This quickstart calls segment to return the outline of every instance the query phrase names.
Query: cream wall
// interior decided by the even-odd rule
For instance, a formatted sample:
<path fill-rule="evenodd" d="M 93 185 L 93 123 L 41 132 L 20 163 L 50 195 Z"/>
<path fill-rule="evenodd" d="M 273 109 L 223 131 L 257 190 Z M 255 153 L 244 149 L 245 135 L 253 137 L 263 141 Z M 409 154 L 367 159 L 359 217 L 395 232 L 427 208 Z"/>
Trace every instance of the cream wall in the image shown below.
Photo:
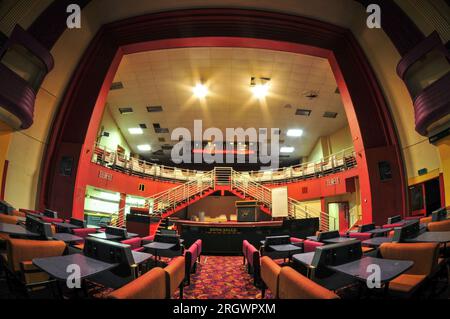
<path fill-rule="evenodd" d="M 323 158 L 328 156 L 353 147 L 353 142 L 349 126 L 347 125 L 328 136 L 319 138 L 307 158 L 307 162 L 314 162 L 319 161 Z"/>
<path fill-rule="evenodd" d="M 125 149 L 126 155 L 130 155 L 130 149 L 129 145 L 113 117 L 111 111 L 109 107 L 106 107 L 103 115 L 102 122 L 100 128 L 103 126 L 105 132 L 109 132 L 109 137 L 102 137 L 99 144 L 111 150 L 116 151 L 118 144 Z"/>
<path fill-rule="evenodd" d="M 35 124 L 31 129 L 14 133 L 11 142 L 8 158 L 10 165 L 7 182 L 6 197 L 16 207 L 34 208 L 36 202 L 41 160 L 55 112 L 78 61 L 95 33 L 102 24 L 132 16 L 148 13 L 187 8 L 222 7 L 251 8 L 286 13 L 314 18 L 341 26 L 351 28 L 370 61 L 380 82 L 396 123 L 402 146 L 409 178 L 415 175 L 418 168 L 427 167 L 429 171 L 439 168 L 439 157 L 436 147 L 430 145 L 414 131 L 414 119 L 411 99 L 405 87 L 395 73 L 395 69 L 400 57 L 382 30 L 368 29 L 365 24 L 366 15 L 362 7 L 354 0 L 331 1 L 327 0 L 286 0 L 282 1 L 264 0 L 248 0 L 244 2 L 240 0 L 167 0 L 163 1 L 119 0 L 93 0 L 82 12 L 82 29 L 66 30 L 52 50 L 55 61 L 55 68 L 46 78 L 38 95 L 36 105 Z M 37 15 L 39 11 L 28 10 L 24 18 L 17 16 L 15 22 L 21 22 L 25 28 Z"/>

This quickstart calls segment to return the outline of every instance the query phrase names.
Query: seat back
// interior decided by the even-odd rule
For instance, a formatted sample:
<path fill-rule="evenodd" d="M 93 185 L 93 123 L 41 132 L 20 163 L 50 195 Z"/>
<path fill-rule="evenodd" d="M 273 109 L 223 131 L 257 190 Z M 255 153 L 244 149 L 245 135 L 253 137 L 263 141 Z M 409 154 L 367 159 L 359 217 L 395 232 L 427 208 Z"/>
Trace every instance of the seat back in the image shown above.
<path fill-rule="evenodd" d="M 290 242 L 290 236 L 288 235 L 284 236 L 272 236 L 266 237 L 265 242 L 265 246 L 266 248 L 271 245 L 280 245 L 289 244 Z"/>
<path fill-rule="evenodd" d="M 17 272 L 21 270 L 20 265 L 23 262 L 31 261 L 32 259 L 37 258 L 60 256 L 62 255 L 66 248 L 66 244 L 61 241 L 43 241 L 37 240 L 15 239 L 11 238 L 7 240 L 7 246 L 8 266 L 13 272 Z"/>
<path fill-rule="evenodd" d="M 302 275 L 290 267 L 282 267 L 280 272 L 279 279 L 279 283 L 278 294 L 280 299 L 340 299 L 337 295 L 331 291 L 317 284 L 311 280 Z"/>
<path fill-rule="evenodd" d="M 12 224 L 17 224 L 18 222 L 18 217 L 16 216 L 8 215 L 4 214 L 0 214 L 0 221 L 1 223 Z"/>
<path fill-rule="evenodd" d="M 190 272 L 195 264 L 197 257 L 198 257 L 197 254 L 198 249 L 196 243 L 195 243 L 188 247 L 190 248 L 185 250 L 185 251 L 186 271 L 187 272 L 185 273 Z"/>
<path fill-rule="evenodd" d="M 200 239 L 195 242 L 195 243 L 197 247 L 197 257 L 200 257 L 202 252 L 202 240 Z"/>
<path fill-rule="evenodd" d="M 372 230 L 374 230 L 376 228 L 374 223 L 370 223 L 372 224 L 368 224 L 360 225 L 358 228 L 358 232 L 362 232 L 360 233 L 366 232 Z"/>
<path fill-rule="evenodd" d="M 434 232 L 441 232 L 450 231 L 450 220 L 443 220 L 445 221 L 432 222 L 428 224 L 428 230 Z"/>
<path fill-rule="evenodd" d="M 114 299 L 162 299 L 166 298 L 167 289 L 166 284 L 165 272 L 164 269 L 158 267 L 153 269 L 122 287 L 109 294 L 107 298 Z"/>
<path fill-rule="evenodd" d="M 140 237 L 136 237 L 134 238 L 133 238 L 121 241 L 122 244 L 125 244 L 130 245 L 132 250 L 133 250 L 141 248 L 142 240 Z"/>
<path fill-rule="evenodd" d="M 323 243 L 315 241 L 307 240 L 306 239 L 303 243 L 304 253 L 313 252 L 315 251 L 316 247 L 319 247 L 324 245 Z"/>
<path fill-rule="evenodd" d="M 104 233 L 112 235 L 119 236 L 123 239 L 126 239 L 127 237 L 127 230 L 124 228 L 119 227 L 107 226 Z"/>
<path fill-rule="evenodd" d="M 317 240 L 320 241 L 324 240 L 329 239 L 340 237 L 340 235 L 339 231 L 329 231 L 325 232 L 320 232 L 317 236 Z"/>
<path fill-rule="evenodd" d="M 402 217 L 399 215 L 394 215 L 396 216 L 389 217 L 387 221 L 387 224 L 394 224 L 399 222 L 402 221 Z"/>
<path fill-rule="evenodd" d="M 290 243 L 295 244 L 303 243 L 304 241 L 305 240 L 301 239 L 295 237 L 291 237 L 290 239 Z"/>
<path fill-rule="evenodd" d="M 164 268 L 166 276 L 166 298 L 170 299 L 173 295 L 178 287 L 179 287 L 183 284 L 185 277 L 185 257 L 181 256 L 172 260 L 167 267 Z"/>
<path fill-rule="evenodd" d="M 430 216 L 426 217 L 420 218 L 420 223 L 423 224 L 427 224 L 431 222 L 432 222 L 432 216 Z"/>
<path fill-rule="evenodd" d="M 261 268 L 260 270 L 261 278 L 265 284 L 273 294 L 274 298 L 278 298 L 278 288 L 279 276 L 281 269 L 279 265 L 270 258 L 266 256 L 263 256 L 260 261 L 261 263 Z"/>
<path fill-rule="evenodd" d="M 439 243 L 383 243 L 380 247 L 381 258 L 399 260 L 409 260 L 414 262 L 413 267 L 406 272 L 407 274 L 422 275 L 428 276 L 435 268 L 437 266 L 439 254 Z"/>
<path fill-rule="evenodd" d="M 361 241 L 367 240 L 373 237 L 373 234 L 369 233 L 359 232 L 351 232 L 353 233 L 348 233 L 348 235 L 350 238 L 354 238 L 357 239 Z"/>
<path fill-rule="evenodd" d="M 247 257 L 248 251 L 248 247 L 250 244 L 247 240 L 243 240 L 242 250 L 243 256 L 246 258 L 244 259 L 248 259 Z"/>
<path fill-rule="evenodd" d="M 86 221 L 70 217 L 72 218 L 69 219 L 69 223 L 73 225 L 79 226 L 81 228 L 85 228 L 86 226 Z"/>

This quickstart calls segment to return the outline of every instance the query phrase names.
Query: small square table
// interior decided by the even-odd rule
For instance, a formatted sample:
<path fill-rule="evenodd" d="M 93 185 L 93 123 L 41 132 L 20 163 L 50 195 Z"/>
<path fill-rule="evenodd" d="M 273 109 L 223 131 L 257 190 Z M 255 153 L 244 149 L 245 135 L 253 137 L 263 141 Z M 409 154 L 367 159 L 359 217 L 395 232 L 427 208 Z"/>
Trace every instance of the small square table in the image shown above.
<path fill-rule="evenodd" d="M 365 233 L 369 233 L 374 235 L 375 236 L 376 236 L 388 233 L 392 230 L 394 229 L 392 228 L 378 228 L 368 231 L 365 232 Z"/>
<path fill-rule="evenodd" d="M 57 233 L 53 235 L 53 237 L 54 239 L 62 241 L 69 244 L 78 242 L 83 241 L 83 238 L 72 234 L 66 233 Z"/>
<path fill-rule="evenodd" d="M 109 240 L 118 241 L 116 240 L 120 240 L 124 237 L 115 235 L 104 233 L 106 232 L 102 232 L 100 233 L 94 233 L 88 234 L 88 236 L 100 239 Z"/>
<path fill-rule="evenodd" d="M 325 239 L 321 240 L 325 243 L 331 244 L 344 243 L 351 241 L 357 240 L 356 238 L 342 237 L 334 237 L 336 238 Z"/>
<path fill-rule="evenodd" d="M 176 244 L 170 243 L 157 242 L 153 242 L 142 246 L 145 248 L 153 254 L 155 258 L 155 267 L 157 264 L 157 255 L 159 250 L 168 250 L 174 247 L 175 247 Z"/>
<path fill-rule="evenodd" d="M 52 277 L 65 282 L 71 273 L 66 271 L 68 266 L 74 264 L 80 266 L 80 279 L 84 279 L 100 273 L 114 268 L 118 266 L 118 264 L 113 264 L 104 262 L 79 254 L 73 254 L 69 255 L 43 258 L 36 258 L 32 260 L 34 265 L 48 274 Z"/>
<path fill-rule="evenodd" d="M 302 252 L 304 250 L 300 247 L 292 244 L 283 244 L 279 245 L 269 245 L 269 246 L 273 251 L 283 253 L 288 253 L 288 257 L 290 261 L 291 260 L 293 254 Z"/>
<path fill-rule="evenodd" d="M 362 240 L 362 245 L 372 247 L 378 248 L 381 244 L 386 243 L 390 243 L 394 240 L 392 238 L 386 237 L 375 237 L 367 240 L 363 241 Z"/>
<path fill-rule="evenodd" d="M 0 233 L 3 233 L 14 236 L 33 237 L 38 237 L 41 235 L 36 233 L 28 231 L 26 228 L 21 225 L 17 225 L 4 223 L 0 223 Z"/>

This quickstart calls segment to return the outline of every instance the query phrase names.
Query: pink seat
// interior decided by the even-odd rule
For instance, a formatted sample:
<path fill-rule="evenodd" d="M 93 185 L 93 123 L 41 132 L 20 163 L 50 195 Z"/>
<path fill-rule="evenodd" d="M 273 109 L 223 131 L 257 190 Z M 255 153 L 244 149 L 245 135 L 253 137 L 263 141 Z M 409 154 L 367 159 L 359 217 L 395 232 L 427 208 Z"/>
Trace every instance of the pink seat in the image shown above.
<path fill-rule="evenodd" d="M 124 244 L 130 245 L 132 250 L 134 251 L 138 251 L 139 252 L 144 250 L 144 247 L 142 247 L 142 239 L 139 237 L 134 237 L 136 238 L 127 239 L 120 242 Z"/>
<path fill-rule="evenodd" d="M 197 246 L 197 257 L 199 260 L 202 252 L 202 240 L 200 239 L 195 242 L 195 243 Z"/>
<path fill-rule="evenodd" d="M 383 225 L 382 228 L 387 229 L 385 228 L 389 228 L 402 227 L 404 224 L 402 221 L 401 223 L 387 224 Z"/>
<path fill-rule="evenodd" d="M 243 258 L 243 264 L 245 265 L 247 258 L 248 246 L 250 245 L 248 241 L 244 239 L 242 248 Z"/>
<path fill-rule="evenodd" d="M 322 246 L 324 245 L 323 243 L 309 240 L 306 240 L 303 242 L 304 246 L 304 253 L 313 252 L 315 251 L 316 247 Z"/>
<path fill-rule="evenodd" d="M 249 273 L 253 273 L 254 280 L 254 284 L 255 286 L 259 285 L 260 281 L 260 254 L 258 250 L 252 245 L 248 243 L 246 256 L 248 263 L 248 269 Z"/>
<path fill-rule="evenodd" d="M 290 240 L 292 244 L 301 243 L 305 242 L 303 241 L 305 240 L 301 239 L 295 237 L 291 237 Z"/>
<path fill-rule="evenodd" d="M 352 232 L 354 233 L 349 233 L 349 237 L 351 238 L 355 238 L 361 241 L 367 240 L 371 238 L 372 238 L 373 234 L 369 233 L 364 233 Z"/>
<path fill-rule="evenodd" d="M 73 229 L 72 231 L 74 235 L 79 237 L 86 238 L 89 234 L 96 233 L 97 231 L 96 229 L 92 228 L 79 228 L 77 229 Z"/>

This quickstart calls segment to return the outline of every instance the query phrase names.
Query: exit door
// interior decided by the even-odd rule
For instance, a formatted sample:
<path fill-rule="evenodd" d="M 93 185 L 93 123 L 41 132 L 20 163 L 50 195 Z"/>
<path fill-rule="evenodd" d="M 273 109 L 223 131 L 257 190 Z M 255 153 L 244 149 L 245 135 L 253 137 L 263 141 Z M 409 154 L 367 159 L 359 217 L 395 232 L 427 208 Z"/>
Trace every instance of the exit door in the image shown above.
<path fill-rule="evenodd" d="M 328 204 L 329 224 L 329 230 L 347 231 L 350 226 L 349 206 L 349 202 L 337 202 Z"/>

